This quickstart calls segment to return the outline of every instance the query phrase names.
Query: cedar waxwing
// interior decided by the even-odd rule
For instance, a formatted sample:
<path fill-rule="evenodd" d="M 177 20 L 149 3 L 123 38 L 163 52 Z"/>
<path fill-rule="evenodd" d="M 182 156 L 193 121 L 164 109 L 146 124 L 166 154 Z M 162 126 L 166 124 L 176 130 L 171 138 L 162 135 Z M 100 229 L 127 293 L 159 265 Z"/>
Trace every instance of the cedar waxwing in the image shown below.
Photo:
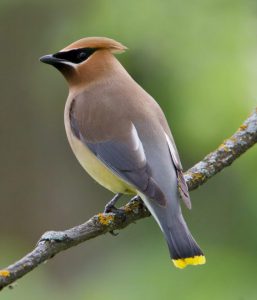
<path fill-rule="evenodd" d="M 106 210 L 110 210 L 121 194 L 139 195 L 142 199 L 160 227 L 167 242 L 172 260 L 176 267 L 183 268 L 188 265 L 205 264 L 205 258 L 201 250 L 190 233 L 182 215 L 179 198 L 182 198 L 188 208 L 192 208 L 187 186 L 183 174 L 179 156 L 172 135 L 165 117 L 160 107 L 150 95 L 136 83 L 119 62 L 113 54 L 124 52 L 127 48 L 117 41 L 108 38 L 96 37 L 91 37 L 78 40 L 57 53 L 41 57 L 40 61 L 54 66 L 64 75 L 69 85 L 69 95 L 65 107 L 65 127 L 68 139 L 75 156 L 86 171 L 99 183 L 116 194 Z"/>

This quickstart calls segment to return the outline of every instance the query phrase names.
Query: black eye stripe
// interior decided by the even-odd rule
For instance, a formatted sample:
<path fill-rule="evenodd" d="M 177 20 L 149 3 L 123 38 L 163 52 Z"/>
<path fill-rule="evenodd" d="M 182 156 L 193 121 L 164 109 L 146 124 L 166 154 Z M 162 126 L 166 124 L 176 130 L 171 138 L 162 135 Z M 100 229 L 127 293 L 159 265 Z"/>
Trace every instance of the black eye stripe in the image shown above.
<path fill-rule="evenodd" d="M 89 58 L 96 50 L 99 50 L 96 48 L 82 48 L 80 49 L 76 49 L 68 51 L 63 52 L 59 52 L 53 55 L 53 57 L 60 59 L 61 59 L 77 64 L 82 62 Z"/>

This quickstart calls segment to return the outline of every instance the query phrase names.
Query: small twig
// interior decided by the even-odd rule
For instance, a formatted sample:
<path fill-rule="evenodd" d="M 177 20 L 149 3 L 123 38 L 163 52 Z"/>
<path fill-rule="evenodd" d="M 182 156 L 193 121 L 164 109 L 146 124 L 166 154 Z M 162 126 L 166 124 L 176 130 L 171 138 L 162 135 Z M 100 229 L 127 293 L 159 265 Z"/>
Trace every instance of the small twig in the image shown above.
<path fill-rule="evenodd" d="M 127 204 L 115 213 L 101 214 L 95 215 L 85 223 L 67 230 L 59 232 L 47 232 L 41 237 L 34 250 L 15 263 L 0 271 L 0 289 L 4 288 L 31 271 L 39 265 L 53 257 L 60 252 L 88 240 L 114 230 L 119 230 L 140 219 L 150 216 L 151 215 L 140 200 L 132 200 Z M 194 166 L 185 173 L 186 182 L 190 190 L 194 190 L 223 169 L 228 166 L 241 155 L 257 142 L 257 109 L 256 109 L 249 117 L 230 138 L 226 140 L 214 151 L 208 155 L 201 161 Z"/>

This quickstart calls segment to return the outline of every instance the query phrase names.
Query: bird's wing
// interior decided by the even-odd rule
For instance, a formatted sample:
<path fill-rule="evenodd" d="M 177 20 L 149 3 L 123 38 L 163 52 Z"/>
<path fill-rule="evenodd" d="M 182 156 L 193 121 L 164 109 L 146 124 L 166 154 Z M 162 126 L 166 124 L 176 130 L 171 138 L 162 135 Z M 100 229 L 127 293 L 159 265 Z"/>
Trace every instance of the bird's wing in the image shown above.
<path fill-rule="evenodd" d="M 169 137 L 165 132 L 167 143 L 169 147 L 170 152 L 173 163 L 176 169 L 177 174 L 178 186 L 179 193 L 183 201 L 188 208 L 191 209 L 191 202 L 187 184 L 186 183 L 183 173 L 183 169 L 181 164 L 178 152 L 173 138 L 171 133 Z"/>
<path fill-rule="evenodd" d="M 70 114 L 70 119 L 72 131 L 96 156 L 100 160 L 117 175 L 130 184 L 134 186 L 138 190 L 161 205 L 165 205 L 165 197 L 155 180 L 151 176 L 151 170 L 147 162 L 142 143 L 139 138 L 136 128 L 132 122 L 123 120 L 114 127 L 110 127 L 108 119 L 105 123 L 106 129 L 102 130 L 103 126 L 94 129 L 94 138 L 90 138 L 89 131 L 93 131 L 87 127 L 87 129 L 81 121 L 84 117 L 79 116 L 80 112 L 75 109 L 71 109 Z M 114 130 L 115 134 L 111 134 Z"/>

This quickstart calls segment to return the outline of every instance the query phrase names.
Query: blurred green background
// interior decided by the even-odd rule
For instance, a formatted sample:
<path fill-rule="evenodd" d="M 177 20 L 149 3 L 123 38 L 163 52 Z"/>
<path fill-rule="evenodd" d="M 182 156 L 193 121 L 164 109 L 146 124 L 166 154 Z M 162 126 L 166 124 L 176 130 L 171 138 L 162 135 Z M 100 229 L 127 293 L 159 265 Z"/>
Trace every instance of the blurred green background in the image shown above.
<path fill-rule="evenodd" d="M 38 58 L 42 55 L 55 52 L 77 39 L 87 36 L 105 36 L 114 38 L 128 46 L 129 50 L 118 57 L 129 72 L 161 105 L 170 123 L 185 170 L 200 160 L 234 132 L 256 105 L 257 93 L 257 2 L 249 0 L 147 1 L 101 1 L 60 1 L 0 0 L 0 59 L 1 63 L 0 154 L 0 267 L 5 267 L 31 250 L 42 233 L 48 230 L 61 230 L 82 223 L 94 214 L 101 211 L 112 194 L 93 181 L 81 168 L 72 153 L 66 139 L 63 123 L 64 103 L 68 92 L 66 83 L 59 73 L 51 67 L 39 63 Z M 256 197 L 257 185 L 257 147 L 249 151 L 232 165 L 199 189 L 191 193 L 193 209 L 190 213 L 184 209 L 186 219 L 193 234 L 206 254 L 207 265 L 199 267 L 189 267 L 181 271 L 172 267 L 165 242 L 152 217 L 137 223 L 120 232 L 119 237 L 103 236 L 62 253 L 21 279 L 13 290 L 6 289 L 1 292 L 1 299 L 57 299 L 109 299 L 159 299 L 163 300 L 212 299 L 257 299 L 257 201 Z"/>

